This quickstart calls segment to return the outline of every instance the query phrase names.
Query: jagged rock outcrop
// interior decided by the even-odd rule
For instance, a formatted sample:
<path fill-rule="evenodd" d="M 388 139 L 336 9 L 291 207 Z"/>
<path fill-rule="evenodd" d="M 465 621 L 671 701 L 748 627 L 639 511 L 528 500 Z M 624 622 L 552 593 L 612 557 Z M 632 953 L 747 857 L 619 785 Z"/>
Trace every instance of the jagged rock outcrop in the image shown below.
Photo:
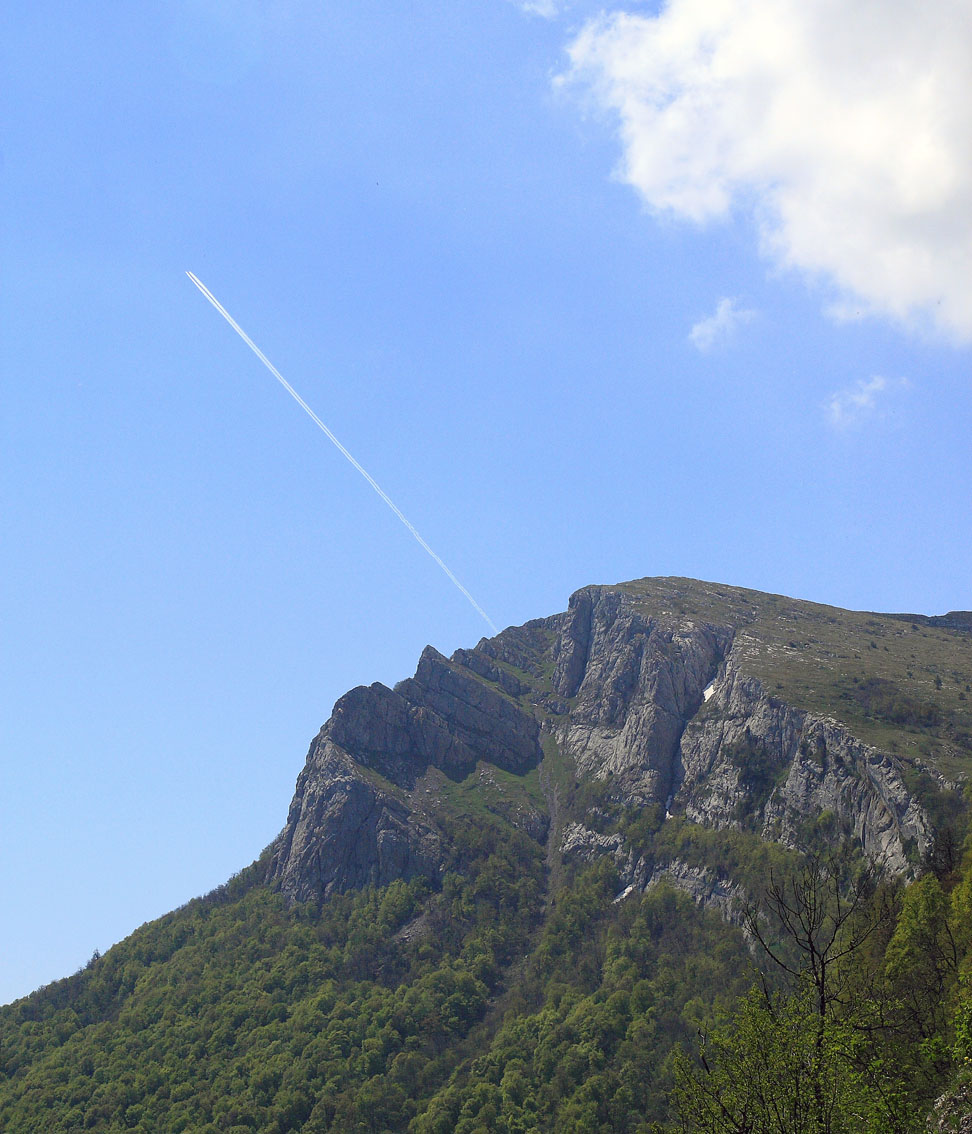
<path fill-rule="evenodd" d="M 435 876 L 440 868 L 439 838 L 434 826 L 416 814 L 408 794 L 431 765 L 456 780 L 467 776 L 481 760 L 516 774 L 523 774 L 541 760 L 538 720 L 480 681 L 470 669 L 451 663 L 430 647 L 423 652 L 415 676 L 390 689 L 380 683 L 354 689 L 340 699 L 309 752 L 284 829 L 273 846 L 268 879 L 295 899 L 321 898 L 328 893 L 420 874 Z"/>
<path fill-rule="evenodd" d="M 588 863 L 608 853 L 619 862 L 623 861 L 624 853 L 624 841 L 621 834 L 603 835 L 577 822 L 569 822 L 564 828 L 561 838 L 560 851 L 565 861 L 579 861 Z"/>
<path fill-rule="evenodd" d="M 291 805 L 286 826 L 274 844 L 267 879 L 295 901 L 319 900 L 331 893 L 373 884 L 380 885 L 421 874 L 435 878 L 439 868 L 439 834 L 430 826 L 420 821 L 402 798 L 368 777 L 361 764 L 331 740 L 327 724 L 312 744 Z"/>
<path fill-rule="evenodd" d="M 635 878 L 629 884 L 630 892 L 643 891 L 663 881 L 688 894 L 696 904 L 708 909 L 714 909 L 730 924 L 742 926 L 745 922 L 750 899 L 741 885 L 718 875 L 715 871 L 702 867 L 690 865 L 679 859 L 674 859 L 668 862 L 656 864 L 645 881 Z"/>
<path fill-rule="evenodd" d="M 599 778 L 614 777 L 619 792 L 635 803 L 664 802 L 672 791 L 678 744 L 686 724 L 702 704 L 702 692 L 717 670 L 733 635 L 731 629 L 682 619 L 649 617 L 622 592 L 589 587 L 573 596 L 555 650 L 554 687 L 564 697 L 573 699 L 562 741 L 583 775 Z"/>
<path fill-rule="evenodd" d="M 566 862 L 592 863 L 604 855 L 611 856 L 618 870 L 619 892 L 615 900 L 620 901 L 634 893 L 643 893 L 651 887 L 663 881 L 686 893 L 701 907 L 715 909 L 726 921 L 736 925 L 743 925 L 749 900 L 742 886 L 708 868 L 692 865 L 678 858 L 649 863 L 626 846 L 621 834 L 604 835 L 592 830 L 580 823 L 572 822 L 565 827 L 561 842 L 561 852 Z"/>
<path fill-rule="evenodd" d="M 927 1134 L 972 1134 L 972 1085 L 966 1084 L 940 1096 L 935 1102 L 933 1109 L 926 1122 Z"/>
<path fill-rule="evenodd" d="M 419 873 L 435 879 L 443 867 L 443 841 L 430 774 L 460 781 L 477 769 L 495 798 L 483 806 L 542 841 L 550 821 L 537 799 L 504 797 L 505 787 L 485 768 L 523 776 L 542 761 L 541 736 L 554 739 L 579 779 L 597 781 L 613 803 L 635 808 L 653 804 L 708 827 L 743 829 L 797 848 L 816 833 L 854 839 L 870 858 L 893 872 L 907 873 L 932 841 L 929 821 L 905 784 L 898 760 L 864 743 L 838 720 L 799 709 L 767 691 L 748 666 L 762 600 L 770 618 L 826 617 L 826 607 L 794 612 L 792 600 L 677 580 L 646 580 L 628 587 L 587 587 L 572 596 L 567 612 L 507 630 L 447 659 L 427 647 L 413 676 L 391 689 L 379 684 L 354 689 L 340 699 L 309 753 L 285 827 L 272 849 L 269 879 L 285 893 L 303 899 Z M 643 890 L 660 870 L 700 900 L 726 905 L 732 881 L 637 858 L 619 835 L 601 836 L 579 822 L 551 834 L 566 860 L 610 854 L 626 884 Z"/>
<path fill-rule="evenodd" d="M 896 873 L 905 873 L 931 842 L 930 824 L 904 784 L 900 770 L 889 756 L 860 741 L 837 721 L 802 711 L 768 695 L 759 681 L 742 673 L 733 653 L 713 687 L 704 713 L 688 725 L 681 741 L 679 783 L 673 802 L 692 820 L 709 826 L 748 828 L 795 848 L 805 842 L 807 824 L 831 824 L 834 833 L 854 838 L 869 858 Z"/>
<path fill-rule="evenodd" d="M 423 653 L 414 677 L 401 682 L 392 691 L 379 683 L 352 690 L 338 701 L 326 729 L 331 740 L 362 764 L 409 791 L 429 764 L 457 777 L 466 776 L 481 758 L 520 775 L 536 764 L 539 758 L 537 721 L 477 679 L 469 671 L 450 663 L 429 646 Z"/>

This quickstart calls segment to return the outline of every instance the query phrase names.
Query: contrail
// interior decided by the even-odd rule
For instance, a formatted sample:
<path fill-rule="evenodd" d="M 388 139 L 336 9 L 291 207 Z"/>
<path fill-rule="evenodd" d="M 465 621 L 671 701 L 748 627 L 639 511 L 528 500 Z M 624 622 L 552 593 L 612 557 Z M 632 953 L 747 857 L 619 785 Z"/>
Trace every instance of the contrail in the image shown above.
<path fill-rule="evenodd" d="M 187 272 L 188 277 L 206 298 L 223 317 L 310 418 L 368 483 L 407 529 L 418 543 L 430 556 L 488 625 L 494 634 L 499 632 L 497 627 L 482 608 L 445 563 L 434 551 L 391 499 L 288 382 L 202 282 L 191 272 Z"/>

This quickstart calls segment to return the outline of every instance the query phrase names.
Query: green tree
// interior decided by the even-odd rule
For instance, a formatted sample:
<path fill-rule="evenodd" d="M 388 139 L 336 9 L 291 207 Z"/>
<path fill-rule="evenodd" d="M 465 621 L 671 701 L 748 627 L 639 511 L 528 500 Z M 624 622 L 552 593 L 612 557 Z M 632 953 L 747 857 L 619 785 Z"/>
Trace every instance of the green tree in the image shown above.
<path fill-rule="evenodd" d="M 732 1020 L 702 1038 L 698 1065 L 681 1056 L 676 1062 L 676 1085 L 673 1099 L 680 1130 L 693 1134 L 862 1134 L 887 1130 L 880 1122 L 881 1094 L 870 1089 L 854 1071 L 861 1038 L 849 1025 L 830 1019 L 821 1030 L 817 1025 L 816 993 L 808 982 L 799 993 L 768 995 L 757 986 L 742 1002 Z"/>
<path fill-rule="evenodd" d="M 934 874 L 927 874 L 909 887 L 904 894 L 901 912 L 885 955 L 885 968 L 890 988 L 910 1040 L 927 1046 L 944 1031 L 946 1024 L 946 1005 L 955 982 L 959 958 L 957 944 L 950 924 L 948 899 Z"/>
<path fill-rule="evenodd" d="M 784 976 L 786 988 L 773 992 L 764 977 L 741 1003 L 733 1017 L 702 1038 L 697 1063 L 684 1056 L 677 1059 L 674 1104 L 682 1132 L 696 1134 L 905 1134 L 916 1129 L 920 1106 L 887 1050 L 874 1041 L 874 1005 L 859 997 L 852 960 L 893 915 L 893 908 L 874 887 L 871 872 L 857 867 L 848 855 L 809 856 L 800 870 L 783 879 L 773 876 L 763 901 L 748 916 L 748 930 L 774 968 Z"/>

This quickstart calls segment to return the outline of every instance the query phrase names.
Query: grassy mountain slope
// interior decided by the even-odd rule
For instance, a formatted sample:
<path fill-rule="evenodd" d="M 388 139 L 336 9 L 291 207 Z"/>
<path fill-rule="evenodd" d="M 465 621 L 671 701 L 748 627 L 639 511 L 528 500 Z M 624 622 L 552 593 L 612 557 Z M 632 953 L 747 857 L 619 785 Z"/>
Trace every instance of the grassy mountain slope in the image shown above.
<path fill-rule="evenodd" d="M 950 779 L 972 770 L 972 633 L 954 630 L 924 616 L 857 612 L 750 590 L 683 579 L 643 579 L 613 588 L 633 596 L 650 611 L 718 621 L 728 613 L 738 631 L 747 670 L 788 703 L 841 720 L 866 742 L 927 764 Z"/>

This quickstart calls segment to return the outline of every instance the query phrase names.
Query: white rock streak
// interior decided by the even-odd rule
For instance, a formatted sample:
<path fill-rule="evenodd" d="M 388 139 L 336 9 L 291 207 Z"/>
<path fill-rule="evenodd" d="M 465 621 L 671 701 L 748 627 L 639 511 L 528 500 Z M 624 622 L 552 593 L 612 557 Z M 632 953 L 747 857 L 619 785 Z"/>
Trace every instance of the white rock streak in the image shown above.
<path fill-rule="evenodd" d="M 188 277 L 206 298 L 223 317 L 264 365 L 338 450 L 368 483 L 406 528 L 417 542 L 430 556 L 488 625 L 494 634 L 498 632 L 495 625 L 483 609 L 444 562 L 429 545 L 412 524 L 373 478 L 345 447 L 282 375 L 203 283 L 191 272 L 187 272 Z"/>

